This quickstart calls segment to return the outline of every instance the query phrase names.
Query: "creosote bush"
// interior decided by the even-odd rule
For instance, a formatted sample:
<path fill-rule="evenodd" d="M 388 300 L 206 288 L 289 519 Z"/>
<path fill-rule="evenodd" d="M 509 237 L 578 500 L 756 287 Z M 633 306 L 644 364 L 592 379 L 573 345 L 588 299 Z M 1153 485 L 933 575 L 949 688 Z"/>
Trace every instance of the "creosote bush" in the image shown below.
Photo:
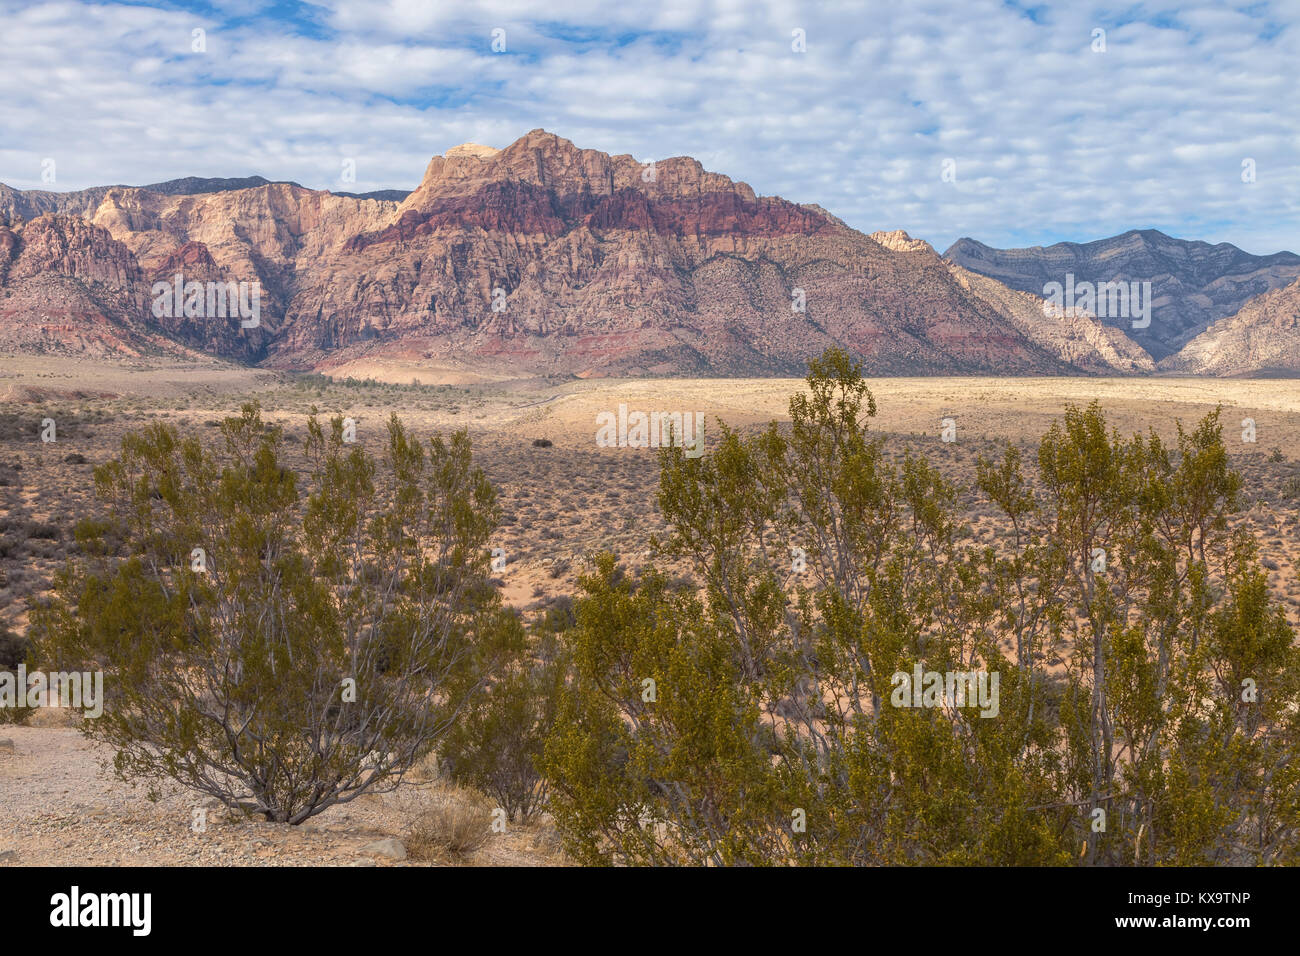
<path fill-rule="evenodd" d="M 684 585 L 652 567 L 636 582 L 607 554 L 585 575 L 568 644 L 574 666 L 544 752 L 553 813 L 570 854 L 584 863 L 1061 865 L 1278 864 L 1300 862 L 1300 650 L 1282 609 L 1271 601 L 1252 538 L 1228 528 L 1242 482 L 1229 466 L 1217 411 L 1169 446 L 1154 434 L 1124 439 L 1108 429 L 1101 407 L 1070 408 L 1042 439 L 1034 472 L 1012 446 L 999 461 L 979 460 L 977 490 L 1004 514 L 1006 535 L 983 545 L 959 534 L 958 489 L 924 458 L 908 453 L 894 463 L 866 427 L 877 406 L 858 369 L 842 351 L 830 350 L 810 367 L 807 392 L 792 397 L 790 422 L 746 438 L 725 427 L 701 459 L 662 448 L 659 503 L 669 528 L 658 552 L 693 571 Z M 974 702 L 927 682 L 921 695 L 899 680 L 918 673 L 982 675 L 997 695 Z"/>
<path fill-rule="evenodd" d="M 503 666 L 482 693 L 468 705 L 438 750 L 451 778 L 473 787 L 495 799 L 511 822 L 529 818 L 545 805 L 548 787 L 540 767 L 545 740 L 552 727 L 566 671 L 554 628 L 564 615 L 548 611 L 534 626 L 534 640 L 510 642 L 523 648 L 523 652 Z"/>
<path fill-rule="evenodd" d="M 285 466 L 282 429 L 263 422 L 258 406 L 246 405 L 240 416 L 224 420 L 216 441 L 184 436 L 160 422 L 123 438 L 120 457 L 95 469 L 96 492 L 108 509 L 108 519 L 78 525 L 79 558 L 57 576 L 54 597 L 33 610 L 31 633 L 50 667 L 102 667 L 105 671 L 106 713 L 81 725 L 86 733 L 114 747 L 116 771 L 125 778 L 167 778 L 267 819 L 294 824 L 366 792 L 388 789 L 453 727 L 500 660 L 519 651 L 496 643 L 513 637 L 487 576 L 488 542 L 497 511 L 493 489 L 472 461 L 466 433 L 421 444 L 392 416 L 378 460 L 360 443 L 345 443 L 341 418 L 324 427 L 312 416 L 308 424 L 304 478 Z"/>
<path fill-rule="evenodd" d="M 33 665 L 30 641 L 16 634 L 7 624 L 0 622 L 0 670 L 15 674 L 20 665 Z M 0 724 L 26 724 L 33 714 L 33 708 L 17 704 L 15 699 L 16 706 L 0 706 Z M 18 693 L 26 693 L 24 689 Z"/>

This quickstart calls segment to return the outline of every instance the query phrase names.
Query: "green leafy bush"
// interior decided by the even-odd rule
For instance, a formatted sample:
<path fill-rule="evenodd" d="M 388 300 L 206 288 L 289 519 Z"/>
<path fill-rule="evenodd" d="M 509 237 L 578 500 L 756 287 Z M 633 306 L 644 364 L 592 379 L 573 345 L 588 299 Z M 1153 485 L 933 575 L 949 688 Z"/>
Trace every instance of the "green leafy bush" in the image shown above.
<path fill-rule="evenodd" d="M 1282 609 L 1272 602 L 1249 535 L 1228 529 L 1242 482 L 1229 466 L 1217 411 L 1168 446 L 1154 434 L 1126 440 L 1109 430 L 1100 406 L 1069 407 L 1042 439 L 1034 472 L 1010 446 L 1001 460 L 978 462 L 977 490 L 1003 513 L 1005 534 L 989 546 L 959 536 L 958 489 L 922 456 L 891 460 L 866 426 L 877 407 L 856 365 L 833 349 L 812 365 L 805 391 L 790 400 L 791 422 L 745 438 L 724 426 L 706 456 L 689 460 L 679 448 L 662 449 L 659 503 L 669 528 L 659 553 L 692 569 L 680 586 L 653 568 L 633 582 L 608 554 L 582 580 L 575 625 L 566 639 L 574 664 L 544 753 L 553 813 L 571 855 L 585 863 L 1058 865 L 1273 864 L 1300 862 L 1300 650 Z M 982 673 L 999 691 L 988 707 L 938 695 L 920 705 L 897 692 L 916 669 L 939 674 Z"/>
<path fill-rule="evenodd" d="M 268 819 L 295 824 L 368 791 L 386 790 L 447 733 L 511 649 L 493 644 L 500 599 L 487 581 L 488 543 L 497 512 L 493 489 L 472 461 L 468 436 L 434 437 L 426 446 L 412 440 L 395 415 L 388 424 L 383 458 L 376 461 L 361 443 L 344 443 L 342 418 L 325 430 L 313 417 L 308 424 L 308 473 L 304 479 L 282 464 L 282 430 L 265 424 L 256 405 L 223 422 L 219 442 L 184 436 L 160 422 L 123 438 L 120 457 L 95 469 L 97 495 L 108 505 L 111 520 L 79 525 L 79 558 L 57 577 L 54 597 L 34 608 L 31 631 L 49 666 L 106 668 L 104 715 L 81 723 L 85 733 L 114 747 L 116 771 L 125 778 L 167 778 Z"/>

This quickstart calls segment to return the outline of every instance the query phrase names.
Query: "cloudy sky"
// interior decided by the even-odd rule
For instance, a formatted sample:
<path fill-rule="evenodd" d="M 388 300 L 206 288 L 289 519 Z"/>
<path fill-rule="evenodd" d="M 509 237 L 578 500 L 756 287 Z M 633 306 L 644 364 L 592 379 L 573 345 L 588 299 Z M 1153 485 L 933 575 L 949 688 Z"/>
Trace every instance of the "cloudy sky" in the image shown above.
<path fill-rule="evenodd" d="M 341 191 L 415 187 L 431 155 L 469 140 L 499 147 L 540 126 L 585 146 L 646 160 L 686 154 L 767 194 L 819 203 L 863 231 L 902 228 L 941 249 L 965 234 L 998 246 L 1086 240 L 1153 227 L 1184 238 L 1232 242 L 1254 253 L 1300 249 L 1300 0 L 1151 0 L 1144 2 L 973 0 L 904 0 L 806 3 L 757 0 L 455 0 L 346 0 L 299 3 L 226 0 L 205 4 L 0 1 L 0 181 L 18 188 L 72 189 L 112 183 L 142 184 L 183 176 L 263 176 Z M 341 182 L 347 159 L 355 164 L 356 182 Z"/>

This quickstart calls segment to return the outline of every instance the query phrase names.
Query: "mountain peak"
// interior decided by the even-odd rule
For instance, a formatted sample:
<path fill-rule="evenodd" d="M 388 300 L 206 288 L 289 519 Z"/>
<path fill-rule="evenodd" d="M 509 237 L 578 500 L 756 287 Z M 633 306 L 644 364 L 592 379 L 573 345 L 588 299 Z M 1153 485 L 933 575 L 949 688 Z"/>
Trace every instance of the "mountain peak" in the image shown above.
<path fill-rule="evenodd" d="M 517 140 L 513 145 L 524 144 L 548 144 L 563 145 L 575 147 L 572 141 L 539 127 L 529 131 Z"/>
<path fill-rule="evenodd" d="M 703 195 L 718 196 L 730 194 L 743 204 L 759 200 L 749 185 L 709 171 L 689 155 L 642 161 L 628 154 L 612 155 L 599 150 L 583 148 L 552 132 L 537 127 L 500 150 L 470 142 L 447 150 L 445 154 L 432 157 L 418 188 L 404 200 L 399 215 L 411 211 L 427 213 L 443 204 L 483 193 L 483 189 L 532 190 L 550 191 L 561 197 L 610 196 L 616 193 L 639 193 L 659 201 L 671 199 L 694 200 Z"/>
<path fill-rule="evenodd" d="M 234 191 L 270 185 L 271 181 L 259 175 L 252 175 L 245 177 L 204 177 L 190 176 L 142 186 L 138 188 L 151 192 L 167 195 L 199 195 L 220 192 Z M 301 188 L 297 182 L 287 184 Z"/>
<path fill-rule="evenodd" d="M 914 239 L 904 230 L 899 229 L 891 231 L 879 231 L 871 233 L 869 238 L 891 251 L 906 252 L 927 252 L 931 253 L 935 251 L 929 243 L 923 240 Z"/>
<path fill-rule="evenodd" d="M 448 158 L 467 156 L 482 159 L 488 159 L 502 152 L 496 148 L 475 143 L 469 142 L 448 149 L 444 155 Z"/>
<path fill-rule="evenodd" d="M 1171 241 L 1178 242 L 1183 240 L 1177 240 L 1158 230 L 1150 228 L 1145 229 L 1135 229 L 1129 230 L 1113 239 L 1124 239 L 1134 237 L 1139 237 L 1146 241 Z M 1102 242 L 1115 240 L 1097 240 Z"/>

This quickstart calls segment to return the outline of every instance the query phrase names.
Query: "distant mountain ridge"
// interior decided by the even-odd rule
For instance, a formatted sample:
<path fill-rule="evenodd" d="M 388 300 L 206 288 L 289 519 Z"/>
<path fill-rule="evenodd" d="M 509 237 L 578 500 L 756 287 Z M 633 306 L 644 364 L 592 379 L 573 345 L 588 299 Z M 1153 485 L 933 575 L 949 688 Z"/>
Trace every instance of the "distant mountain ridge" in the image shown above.
<path fill-rule="evenodd" d="M 1063 242 L 1044 247 L 998 249 L 968 238 L 959 239 L 944 254 L 943 258 L 1016 289 L 1040 295 L 1049 283 L 1064 283 L 1069 273 L 1076 282 L 1150 282 L 1153 301 L 1150 327 L 1136 330 L 1126 318 L 1101 316 L 1102 321 L 1129 334 L 1157 360 L 1171 355 L 1217 320 L 1234 314 L 1254 297 L 1283 286 L 1300 276 L 1300 255 L 1285 251 L 1266 256 L 1254 256 L 1228 243 L 1213 244 L 1172 238 L 1156 230 L 1131 230 L 1114 237 L 1083 243 Z"/>
<path fill-rule="evenodd" d="M 249 189 L 272 185 L 286 185 L 305 190 L 301 184 L 290 181 L 272 181 L 258 175 L 244 177 L 220 178 L 191 176 L 135 187 L 122 185 L 93 187 L 82 190 L 63 192 L 40 190 L 15 190 L 0 182 L 0 223 L 11 223 L 17 219 L 29 219 L 48 213 L 55 213 L 85 216 L 87 210 L 96 209 L 110 190 L 141 190 L 168 196 L 203 195 Z M 410 190 L 385 189 L 361 193 L 329 191 L 334 195 L 360 199 L 369 199 L 400 202 L 409 195 Z"/>
<path fill-rule="evenodd" d="M 1042 286 L 1059 266 L 1110 258 L 1110 267 L 1153 271 L 1220 294 L 1198 304 L 1213 311 L 1249 286 L 1267 286 L 1292 267 L 1288 252 L 1261 265 L 1233 246 L 1186 243 L 1148 231 L 1091 244 L 1050 246 L 1046 272 L 1038 255 L 1012 255 L 963 239 L 944 256 L 900 230 L 859 233 L 819 206 L 758 195 L 748 186 L 681 156 L 651 164 L 578 146 L 545 130 L 534 130 L 503 149 L 467 143 L 432 158 L 416 190 L 352 195 L 252 177 L 221 179 L 190 177 L 144 187 L 109 186 L 67 193 L 0 189 L 0 296 L 0 349 L 87 351 L 108 356 L 192 350 L 274 368 L 329 370 L 351 363 L 402 363 L 489 376 L 797 375 L 830 344 L 848 349 L 869 374 L 1145 374 L 1157 367 L 1132 330 L 1086 313 L 1045 309 Z M 210 306 L 226 287 L 256 288 L 260 316 L 252 323 Z M 199 291 L 160 311 L 153 289 L 173 286 L 178 275 Z"/>
<path fill-rule="evenodd" d="M 138 187 L 138 188 L 167 195 L 195 195 L 258 187 L 271 184 L 271 181 L 259 175 L 247 176 L 249 177 L 227 178 L 186 177 Z M 296 182 L 289 185 L 300 186 Z"/>

